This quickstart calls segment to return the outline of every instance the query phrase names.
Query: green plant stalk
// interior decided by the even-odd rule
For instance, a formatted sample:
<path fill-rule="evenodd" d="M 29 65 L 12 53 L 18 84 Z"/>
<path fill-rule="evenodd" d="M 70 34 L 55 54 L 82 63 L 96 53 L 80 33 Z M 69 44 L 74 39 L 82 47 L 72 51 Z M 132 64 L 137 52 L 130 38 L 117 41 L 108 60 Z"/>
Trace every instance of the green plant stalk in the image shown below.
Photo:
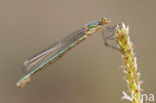
<path fill-rule="evenodd" d="M 120 30 L 118 26 L 116 31 L 117 31 L 115 35 L 115 39 L 118 47 L 121 51 L 122 56 L 124 65 L 123 66 L 124 71 L 125 75 L 125 79 L 128 85 L 128 89 L 129 89 L 127 93 L 123 91 L 123 95 L 125 95 L 121 98 L 123 99 L 127 99 L 131 101 L 133 103 L 142 103 L 141 96 L 141 89 L 140 87 L 141 81 L 139 81 L 140 74 L 141 73 L 137 72 L 137 68 L 136 57 L 134 55 L 134 51 L 133 53 L 134 46 L 130 40 L 128 33 L 129 33 L 129 28 L 124 25 L 126 24 L 122 24 L 122 28 Z"/>

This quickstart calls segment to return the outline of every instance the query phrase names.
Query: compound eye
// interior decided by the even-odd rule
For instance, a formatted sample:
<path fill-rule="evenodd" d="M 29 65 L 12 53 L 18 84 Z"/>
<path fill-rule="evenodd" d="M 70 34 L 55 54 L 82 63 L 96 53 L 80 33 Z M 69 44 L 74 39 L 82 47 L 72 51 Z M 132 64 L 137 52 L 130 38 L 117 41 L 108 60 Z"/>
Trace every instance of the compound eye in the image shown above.
<path fill-rule="evenodd" d="M 107 24 L 111 22 L 111 19 L 107 17 L 103 17 L 101 21 L 102 24 Z"/>

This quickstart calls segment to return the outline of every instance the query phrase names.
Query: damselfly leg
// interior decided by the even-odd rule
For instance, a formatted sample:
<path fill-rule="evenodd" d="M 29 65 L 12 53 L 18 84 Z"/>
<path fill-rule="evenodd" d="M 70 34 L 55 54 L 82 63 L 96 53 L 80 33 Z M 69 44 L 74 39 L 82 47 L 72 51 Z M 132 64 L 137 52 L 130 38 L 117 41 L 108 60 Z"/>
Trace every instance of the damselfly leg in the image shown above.
<path fill-rule="evenodd" d="M 120 24 L 116 24 L 118 25 L 111 25 L 105 26 L 104 30 L 102 32 L 103 39 L 104 41 L 104 45 L 111 48 L 116 50 L 121 51 L 118 47 L 113 45 L 107 42 L 109 41 L 107 40 L 111 41 L 109 40 L 114 41 L 115 39 L 115 35 L 117 27 L 122 28 L 122 25 Z"/>

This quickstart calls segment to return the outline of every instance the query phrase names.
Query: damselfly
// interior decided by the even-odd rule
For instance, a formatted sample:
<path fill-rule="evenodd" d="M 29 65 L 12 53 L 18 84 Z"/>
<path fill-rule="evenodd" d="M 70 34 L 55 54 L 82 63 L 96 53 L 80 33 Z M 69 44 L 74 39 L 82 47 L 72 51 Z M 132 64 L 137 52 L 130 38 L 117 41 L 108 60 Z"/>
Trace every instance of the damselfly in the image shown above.
<path fill-rule="evenodd" d="M 19 87 L 23 87 L 29 82 L 32 77 L 40 71 L 44 69 L 49 65 L 54 63 L 56 61 L 66 53 L 74 47 L 78 45 L 78 44 L 84 40 L 90 35 L 96 32 L 101 31 L 103 32 L 103 38 L 104 36 L 104 31 L 105 31 L 110 34 L 114 33 L 116 30 L 116 28 L 109 26 L 104 26 L 107 24 L 111 22 L 111 20 L 109 18 L 105 17 L 100 20 L 101 21 L 93 22 L 88 24 L 83 26 L 83 27 L 76 31 L 72 33 L 68 36 L 54 44 L 48 48 L 47 48 L 39 53 L 28 59 L 24 62 L 22 70 L 26 75 L 17 82 L 17 86 Z M 106 39 L 104 37 L 104 43 L 107 45 Z"/>

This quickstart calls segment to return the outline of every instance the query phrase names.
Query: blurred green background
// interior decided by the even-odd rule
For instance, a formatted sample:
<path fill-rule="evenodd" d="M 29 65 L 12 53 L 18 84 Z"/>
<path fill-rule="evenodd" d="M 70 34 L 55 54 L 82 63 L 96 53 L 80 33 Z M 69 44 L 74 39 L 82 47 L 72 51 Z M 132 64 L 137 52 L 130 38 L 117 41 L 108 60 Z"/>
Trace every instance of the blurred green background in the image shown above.
<path fill-rule="evenodd" d="M 156 6 L 155 0 L 0 0 L 0 103 L 107 103 L 105 102 L 114 103 L 121 103 L 122 91 L 126 91 L 127 87 L 126 83 L 123 79 L 123 70 L 119 68 L 122 64 L 122 61 L 120 53 L 109 48 L 104 47 L 103 41 L 100 33 L 96 33 L 90 37 L 68 53 L 53 65 L 41 72 L 32 79 L 31 83 L 24 88 L 20 88 L 16 87 L 16 82 L 24 75 L 21 71 L 21 66 L 25 60 L 41 50 L 66 36 L 70 33 L 78 29 L 85 24 L 105 16 L 112 18 L 113 24 L 115 24 L 123 22 L 130 27 L 130 37 L 136 47 L 135 50 L 137 58 L 138 67 L 138 71 L 142 73 L 141 78 L 144 82 L 143 85 L 144 93 L 149 94 L 156 94 L 156 83 L 154 78 L 156 78 L 155 56 L 156 48 L 156 34 L 154 30 L 156 29 L 156 12 L 155 14 Z"/>

